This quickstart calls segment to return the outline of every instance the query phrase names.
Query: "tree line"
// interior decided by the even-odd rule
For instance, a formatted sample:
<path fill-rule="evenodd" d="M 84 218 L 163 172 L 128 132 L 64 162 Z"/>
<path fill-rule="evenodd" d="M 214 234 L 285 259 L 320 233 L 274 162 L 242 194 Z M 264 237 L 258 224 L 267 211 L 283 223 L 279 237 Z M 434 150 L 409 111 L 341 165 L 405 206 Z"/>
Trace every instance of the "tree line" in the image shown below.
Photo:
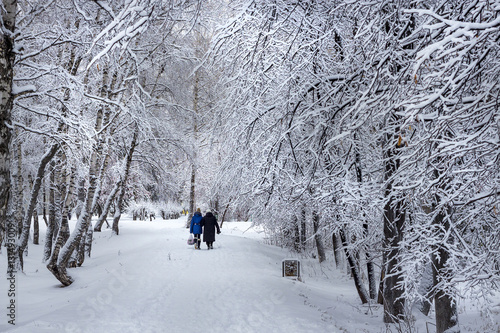
<path fill-rule="evenodd" d="M 464 295 L 477 296 L 476 290 L 498 290 L 500 262 L 498 254 L 499 154 L 499 46 L 500 8 L 491 1 L 314 1 L 276 1 L 240 1 L 238 16 L 220 30 L 210 55 L 215 63 L 224 63 L 224 77 L 219 83 L 226 96 L 219 103 L 220 130 L 227 155 L 217 187 L 224 189 L 225 201 L 246 210 L 256 223 L 262 224 L 271 232 L 276 243 L 302 252 L 307 244 L 317 249 L 317 259 L 325 260 L 324 242 L 333 247 L 336 261 L 346 260 L 362 303 L 377 301 L 384 306 L 384 322 L 410 323 L 412 309 L 416 306 L 427 315 L 433 302 L 438 333 L 458 328 L 457 300 Z"/>

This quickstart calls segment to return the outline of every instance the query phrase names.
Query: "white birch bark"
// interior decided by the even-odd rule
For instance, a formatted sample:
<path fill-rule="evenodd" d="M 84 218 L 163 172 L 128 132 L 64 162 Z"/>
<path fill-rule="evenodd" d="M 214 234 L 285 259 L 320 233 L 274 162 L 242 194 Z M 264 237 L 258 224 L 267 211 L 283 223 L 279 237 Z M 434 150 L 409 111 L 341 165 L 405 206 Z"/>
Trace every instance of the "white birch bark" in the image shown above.
<path fill-rule="evenodd" d="M 122 179 L 120 191 L 117 199 L 116 210 L 114 215 L 112 228 L 113 234 L 118 235 L 119 233 L 119 222 L 123 208 L 123 200 L 125 195 L 126 187 L 126 183 L 129 175 L 133 154 L 137 143 L 138 129 L 136 125 L 135 129 L 129 151 L 127 155 L 126 160 L 123 178 Z"/>
<path fill-rule="evenodd" d="M 18 247 L 18 258 L 20 261 L 21 270 L 23 265 L 22 255 L 28 243 L 31 222 L 31 218 L 36 207 L 38 195 L 41 187 L 42 181 L 45 171 L 46 167 L 55 154 L 59 148 L 59 144 L 54 144 L 45 154 L 42 158 L 39 164 L 36 177 L 34 181 L 33 187 L 30 200 L 29 205 L 25 213 L 22 223 L 22 231 L 19 238 Z"/>
<path fill-rule="evenodd" d="M 60 282 L 65 286 L 67 286 L 73 283 L 73 278 L 67 274 L 67 266 L 73 252 L 77 247 L 79 245 L 84 234 L 87 231 L 90 220 L 89 215 L 92 215 L 92 207 L 94 200 L 94 195 L 97 187 L 99 158 L 100 151 L 99 146 L 99 139 L 98 137 L 95 144 L 96 146 L 91 155 L 89 169 L 89 185 L 84 204 L 76 225 L 68 240 L 62 248 L 58 256 L 56 264 L 47 267 Z M 100 109 L 97 114 L 95 130 L 98 134 L 102 128 L 103 116 L 102 109 Z"/>
<path fill-rule="evenodd" d="M 11 122 L 11 115 L 13 104 L 13 96 L 12 92 L 13 78 L 13 67 L 15 55 L 13 51 L 14 37 L 14 33 L 16 21 L 16 16 L 17 0 L 3 0 L 1 13 L 3 24 L 0 34 L 0 243 L 2 243 L 2 229 L 6 232 L 6 241 L 9 259 L 15 257 L 15 233 L 8 231 L 15 227 L 12 220 L 8 221 L 8 209 L 11 185 L 10 174 L 10 154 L 9 147 L 11 140 L 11 131 L 9 127 Z M 12 271 L 14 267 L 11 266 L 9 261 L 8 270 Z"/>

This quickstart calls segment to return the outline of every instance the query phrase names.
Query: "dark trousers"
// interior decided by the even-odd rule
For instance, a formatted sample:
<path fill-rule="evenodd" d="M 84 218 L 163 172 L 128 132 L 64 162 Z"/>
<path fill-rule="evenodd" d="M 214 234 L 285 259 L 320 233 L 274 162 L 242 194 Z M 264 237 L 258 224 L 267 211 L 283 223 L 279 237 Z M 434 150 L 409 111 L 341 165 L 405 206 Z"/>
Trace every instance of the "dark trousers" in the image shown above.
<path fill-rule="evenodd" d="M 213 241 L 209 242 L 206 242 L 208 248 L 213 248 Z"/>
<path fill-rule="evenodd" d="M 202 234 L 194 234 L 195 244 L 199 249 L 201 242 L 201 240 L 200 235 Z"/>

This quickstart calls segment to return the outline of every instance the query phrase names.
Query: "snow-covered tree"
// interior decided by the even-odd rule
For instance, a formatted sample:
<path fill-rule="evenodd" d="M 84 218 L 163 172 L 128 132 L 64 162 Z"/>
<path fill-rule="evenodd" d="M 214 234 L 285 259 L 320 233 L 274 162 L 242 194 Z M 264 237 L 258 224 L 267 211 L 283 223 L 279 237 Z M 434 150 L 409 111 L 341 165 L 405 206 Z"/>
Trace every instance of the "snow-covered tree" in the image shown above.
<path fill-rule="evenodd" d="M 226 97 L 219 108 L 224 124 L 221 131 L 228 158 L 218 183 L 238 183 L 224 186 L 238 207 L 248 207 L 257 221 L 286 239 L 295 239 L 303 206 L 308 207 L 316 220 L 318 203 L 329 231 L 341 237 L 353 275 L 360 269 L 359 253 L 365 253 L 371 298 L 375 297 L 376 283 L 372 262 L 377 260 L 382 266 L 379 301 L 383 303 L 386 323 L 407 320 L 415 299 L 433 297 L 438 314 L 436 319 L 439 332 L 456 326 L 455 291 L 458 281 L 471 281 L 469 287 L 494 280 L 495 245 L 478 246 L 477 240 L 483 241 L 485 229 L 497 238 L 490 222 L 497 216 L 498 150 L 498 120 L 496 99 L 498 86 L 498 36 L 497 7 L 481 1 L 439 3 L 432 1 L 416 3 L 410 1 L 365 3 L 315 1 L 305 2 L 276 1 L 268 2 L 241 2 L 240 12 L 221 30 L 213 47 L 214 57 L 226 65 L 222 82 Z M 423 274 L 431 260 L 435 269 L 432 287 L 420 296 L 418 285 L 427 281 Z M 360 280 L 356 283 L 362 302 L 368 299 Z M 489 255 L 492 261 L 479 270 L 480 257 Z M 473 277 L 470 272 L 484 272 Z M 460 267 L 466 261 L 472 266 Z M 290 246 L 295 241 L 283 241 Z"/>

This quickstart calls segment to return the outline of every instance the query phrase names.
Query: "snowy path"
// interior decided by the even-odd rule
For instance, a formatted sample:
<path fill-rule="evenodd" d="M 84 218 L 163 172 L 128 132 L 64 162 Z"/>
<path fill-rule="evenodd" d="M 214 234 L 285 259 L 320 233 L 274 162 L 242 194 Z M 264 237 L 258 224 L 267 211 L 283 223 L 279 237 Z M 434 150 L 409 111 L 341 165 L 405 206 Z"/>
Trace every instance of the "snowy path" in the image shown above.
<path fill-rule="evenodd" d="M 183 226 L 184 219 L 172 221 L 137 222 L 123 221 L 120 237 L 112 237 L 108 231 L 96 234 L 93 257 L 85 263 L 83 268 L 69 270 L 76 281 L 69 288 L 60 288 L 57 282 L 39 261 L 42 246 L 31 246 L 31 252 L 26 263 L 26 275 L 18 278 L 18 310 L 15 329 L 0 322 L 0 331 L 19 332 L 184 332 L 190 331 L 229 332 L 315 332 L 320 331 L 337 332 L 333 318 L 309 303 L 304 284 L 281 277 L 281 260 L 287 256 L 286 252 L 278 248 L 264 245 L 256 239 L 241 237 L 243 233 L 227 223 L 214 244 L 214 250 L 207 250 L 204 243 L 201 250 L 196 250 L 186 244 L 188 232 Z"/>
<path fill-rule="evenodd" d="M 335 269 L 329 252 L 329 260 L 321 265 L 314 259 L 301 259 L 304 282 L 298 282 L 281 277 L 281 261 L 291 255 L 285 250 L 263 244 L 261 235 L 249 228 L 250 224 L 241 222 L 225 223 L 221 235 L 217 236 L 213 250 L 206 250 L 205 243 L 199 251 L 186 244 L 188 236 L 184 217 L 178 220 L 143 222 L 122 220 L 120 237 L 112 236 L 109 230 L 95 234 L 92 258 L 87 259 L 83 267 L 69 270 L 76 282 L 63 289 L 41 262 L 43 245 L 30 245 L 30 255 L 25 260 L 25 274 L 18 274 L 16 289 L 16 326 L 8 325 L 6 320 L 7 280 L 3 278 L 0 283 L 0 304 L 3 309 L 0 322 L 0 332 L 27 333 L 43 332 L 72 333 L 116 332 L 121 333 L 172 333 L 195 332 L 208 333 L 231 332 L 275 332 L 298 333 L 305 332 L 382 333 L 388 331 L 382 320 L 382 308 L 377 304 L 361 306 L 352 282 L 344 272 Z M 462 332 L 499 332 L 494 327 L 500 327 L 500 311 L 494 314 L 493 323 L 482 315 L 474 304 L 459 304 Z M 432 319 L 420 316 L 415 331 L 426 332 Z M 6 267 L 5 250 L 0 256 L 0 267 Z M 399 331 L 394 327 L 389 327 L 392 332 Z"/>

